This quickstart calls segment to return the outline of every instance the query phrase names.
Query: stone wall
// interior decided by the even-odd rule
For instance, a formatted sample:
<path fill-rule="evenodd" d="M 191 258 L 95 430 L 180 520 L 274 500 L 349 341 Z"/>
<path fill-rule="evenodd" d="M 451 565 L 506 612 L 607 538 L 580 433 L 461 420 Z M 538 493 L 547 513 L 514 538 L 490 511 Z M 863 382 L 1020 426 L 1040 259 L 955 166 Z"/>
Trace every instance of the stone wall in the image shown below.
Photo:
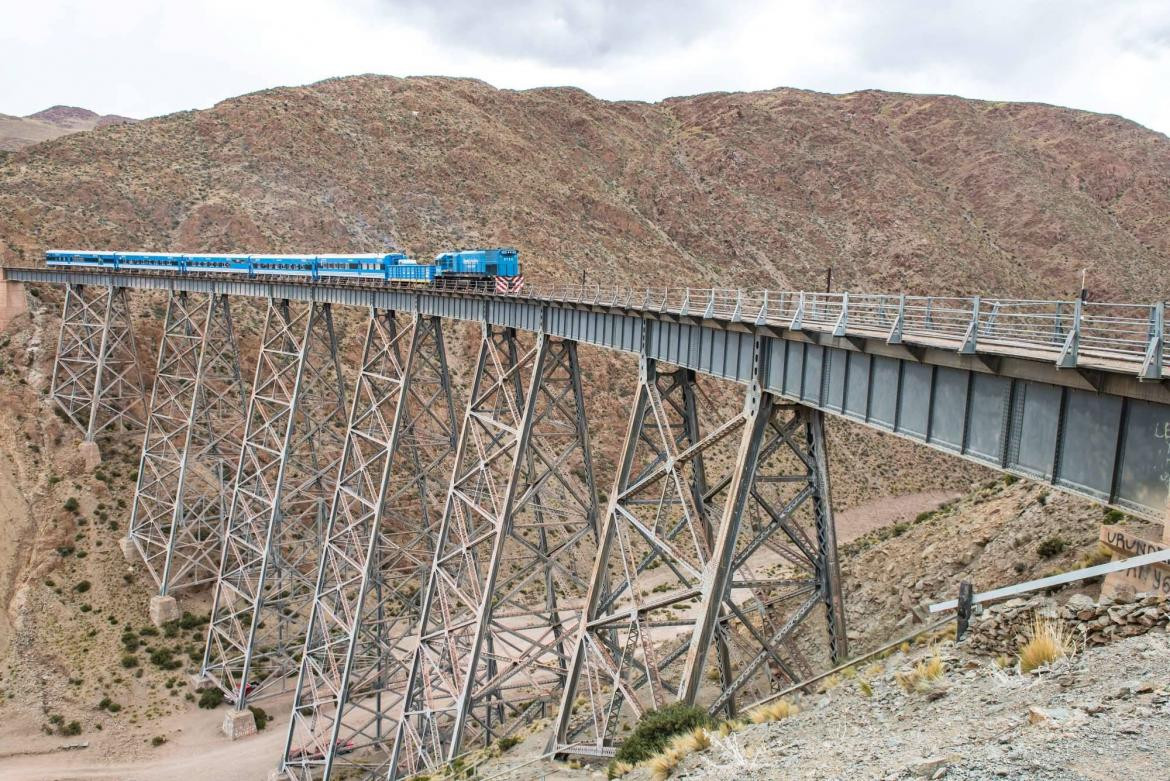
<path fill-rule="evenodd" d="M 970 633 L 966 642 L 971 650 L 991 654 L 1014 654 L 1029 638 L 1029 631 L 1034 616 L 1061 620 L 1080 646 L 1104 645 L 1117 639 L 1143 634 L 1157 627 L 1166 628 L 1170 621 L 1170 605 L 1166 596 L 1154 594 L 1138 594 L 1128 601 L 1103 597 L 1095 603 L 1088 595 L 1076 594 L 1063 604 L 1051 598 L 1036 596 L 1027 599 L 1018 598 L 989 606 L 979 615 L 972 618 Z"/>

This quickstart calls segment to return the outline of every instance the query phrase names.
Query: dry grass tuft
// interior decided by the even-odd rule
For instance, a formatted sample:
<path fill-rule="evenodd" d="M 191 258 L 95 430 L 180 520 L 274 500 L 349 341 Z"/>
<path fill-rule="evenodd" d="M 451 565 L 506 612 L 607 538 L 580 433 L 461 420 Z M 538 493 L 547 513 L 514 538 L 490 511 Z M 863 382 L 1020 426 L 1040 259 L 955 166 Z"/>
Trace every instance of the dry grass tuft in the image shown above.
<path fill-rule="evenodd" d="M 873 694 L 873 689 L 871 684 L 866 680 L 862 678 L 859 678 L 857 684 L 859 690 L 862 695 L 867 698 L 871 697 Z"/>
<path fill-rule="evenodd" d="M 775 702 L 763 705 L 748 713 L 748 717 L 751 722 L 756 724 L 781 720 L 799 713 L 799 707 L 788 701 L 783 699 Z"/>
<path fill-rule="evenodd" d="M 1029 673 L 1039 668 L 1046 666 L 1059 659 L 1064 658 L 1075 651 L 1075 643 L 1073 637 L 1062 622 L 1038 617 L 1033 618 L 1029 633 L 1029 638 L 1021 648 L 1018 655 L 1021 673 Z"/>
<path fill-rule="evenodd" d="M 945 673 L 945 666 L 937 652 L 928 659 L 920 660 L 909 673 L 897 673 L 896 679 L 903 690 L 909 693 L 925 691 L 931 688 L 931 682 L 940 678 Z"/>
<path fill-rule="evenodd" d="M 623 777 L 635 769 L 636 765 L 631 763 L 614 761 L 616 762 L 611 763 L 607 770 L 607 777 L 611 779 Z"/>
<path fill-rule="evenodd" d="M 1112 550 L 1103 543 L 1098 542 L 1096 547 L 1091 551 L 1084 554 L 1079 558 L 1078 565 L 1080 569 L 1103 564 L 1111 560 L 1113 556 Z"/>
<path fill-rule="evenodd" d="M 651 776 L 654 781 L 664 781 L 670 777 L 681 762 L 683 755 L 673 748 L 667 748 L 666 750 L 650 759 L 646 764 L 651 773 Z"/>

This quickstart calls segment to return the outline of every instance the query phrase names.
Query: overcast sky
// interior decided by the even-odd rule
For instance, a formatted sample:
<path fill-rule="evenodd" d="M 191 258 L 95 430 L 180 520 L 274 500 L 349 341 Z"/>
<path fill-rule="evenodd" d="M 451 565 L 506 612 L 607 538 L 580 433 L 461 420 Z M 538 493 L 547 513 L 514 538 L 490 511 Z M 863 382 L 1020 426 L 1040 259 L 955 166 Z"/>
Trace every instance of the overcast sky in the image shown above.
<path fill-rule="evenodd" d="M 211 105 L 224 98 L 260 89 L 358 73 L 471 75 L 503 88 L 574 85 L 606 99 L 652 99 L 717 90 L 751 90 L 785 86 L 833 92 L 873 88 L 1001 100 L 1039 101 L 1122 115 L 1170 134 L 1170 0 L 872 0 L 625 0 L 335 0 L 331 3 L 289 0 L 0 0 L 0 113 L 24 115 L 59 102 L 138 118 Z"/>

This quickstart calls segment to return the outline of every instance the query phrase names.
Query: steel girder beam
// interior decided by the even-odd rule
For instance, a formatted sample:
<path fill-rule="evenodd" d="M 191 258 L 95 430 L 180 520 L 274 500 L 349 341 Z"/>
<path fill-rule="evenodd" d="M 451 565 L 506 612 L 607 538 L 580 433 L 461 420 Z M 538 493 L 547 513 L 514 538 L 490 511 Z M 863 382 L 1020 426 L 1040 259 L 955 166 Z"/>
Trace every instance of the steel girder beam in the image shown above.
<path fill-rule="evenodd" d="M 51 385 L 50 396 L 83 433 L 86 442 L 92 442 L 98 434 L 115 425 L 140 426 L 144 422 L 145 392 L 135 344 L 126 290 L 122 288 L 94 288 L 70 283 L 66 288 Z"/>
<path fill-rule="evenodd" d="M 269 301 L 261 346 L 247 412 L 243 442 L 225 532 L 201 675 L 225 691 L 240 711 L 248 699 L 275 693 L 297 669 L 315 586 L 329 505 L 333 495 L 344 438 L 345 392 L 330 304 L 291 304 L 287 301 Z"/>
<path fill-rule="evenodd" d="M 129 537 L 164 597 L 176 589 L 206 584 L 218 576 L 223 530 L 240 451 L 247 391 L 240 370 L 237 347 L 227 295 L 172 293 L 168 302 L 131 514 Z"/>
<path fill-rule="evenodd" d="M 419 629 L 388 776 L 392 778 L 444 764 L 469 747 L 484 745 L 519 726 L 556 700 L 565 678 L 597 538 L 597 501 L 575 343 L 537 334 L 535 346 L 521 353 L 512 330 L 485 326 L 472 392 L 464 421 L 433 566 L 424 597 Z"/>
<path fill-rule="evenodd" d="M 669 403 L 678 390 L 666 383 L 656 361 L 643 356 L 639 384 L 591 578 L 582 629 L 577 639 L 552 743 L 560 752 L 603 753 L 614 745 L 621 725 L 672 701 L 704 704 L 712 714 L 722 708 L 734 714 L 734 697 L 741 692 L 765 690 L 797 677 L 805 664 L 793 639 L 818 602 L 828 606 L 832 656 L 845 654 L 845 638 L 820 415 L 806 407 L 786 404 L 753 386 L 741 412 L 702 432 L 686 429 L 686 405 Z M 714 665 L 707 667 L 707 653 L 713 642 L 719 651 Z M 722 474 L 712 481 L 709 473 L 719 464 Z"/>
<path fill-rule="evenodd" d="M 403 317 L 387 311 L 372 311 L 353 399 L 338 483 L 335 491 L 281 767 L 292 778 L 308 780 L 343 769 L 372 777 L 384 775 L 404 691 L 423 587 L 430 575 L 435 540 L 458 434 L 440 317 L 419 315 Z"/>

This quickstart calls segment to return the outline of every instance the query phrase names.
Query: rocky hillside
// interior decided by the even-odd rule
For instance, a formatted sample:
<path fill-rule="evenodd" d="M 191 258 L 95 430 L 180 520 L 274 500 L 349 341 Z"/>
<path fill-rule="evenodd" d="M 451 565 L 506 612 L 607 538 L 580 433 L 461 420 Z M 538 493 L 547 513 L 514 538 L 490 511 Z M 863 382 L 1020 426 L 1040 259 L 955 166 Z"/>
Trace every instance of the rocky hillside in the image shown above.
<path fill-rule="evenodd" d="M 137 120 L 118 115 L 101 115 L 83 108 L 58 105 L 24 117 L 0 114 L 0 151 L 14 151 L 47 140 L 69 134 L 117 124 L 131 123 Z"/>
<path fill-rule="evenodd" d="M 1170 280 L 1147 273 L 1170 262 L 1170 140 L 1124 119 L 1047 106 L 875 92 L 830 95 L 789 89 L 671 99 L 655 104 L 601 101 L 573 88 L 502 91 L 472 80 L 362 76 L 245 95 L 205 111 L 187 112 L 66 139 L 16 153 L 0 164 L 0 261 L 33 263 L 47 245 L 221 250 L 372 250 L 395 246 L 421 253 L 447 247 L 503 243 L 521 248 L 532 280 L 576 280 L 584 269 L 590 282 L 756 285 L 819 288 L 830 264 L 838 288 L 1071 296 L 1085 267 L 1099 297 L 1170 295 Z"/>
<path fill-rule="evenodd" d="M 242 96 L 215 107 L 72 135 L 0 155 L 0 264 L 36 263 L 47 247 L 281 251 L 405 249 L 419 255 L 458 245 L 510 244 L 521 248 L 529 281 L 631 284 L 821 286 L 829 264 L 838 288 L 1071 297 L 1085 267 L 1098 297 L 1141 299 L 1170 296 L 1170 280 L 1150 271 L 1170 264 L 1170 140 L 1125 120 L 1044 106 L 868 92 L 837 96 L 790 90 L 677 98 L 656 104 L 604 102 L 572 89 L 504 91 L 470 80 L 357 77 Z M 159 639 L 146 624 L 147 575 L 123 563 L 115 542 L 125 531 L 140 434 L 122 432 L 103 446 L 106 464 L 88 473 L 77 455 L 78 433 L 45 404 L 59 302 L 58 291 L 43 290 L 0 340 L 0 404 L 17 412 L 0 420 L 0 702 L 8 718 L 0 732 L 0 750 L 51 750 L 75 719 L 99 761 L 177 751 L 178 732 L 213 737 L 209 713 L 199 712 L 176 683 L 200 652 L 199 626 Z M 850 626 L 857 648 L 869 648 L 905 627 L 923 601 L 952 592 L 962 578 L 989 585 L 1071 567 L 1093 548 L 1101 511 L 1085 501 L 991 478 L 976 467 L 844 423 L 830 428 L 834 503 L 842 513 L 843 563 Z M 581 350 L 591 421 L 623 419 L 636 376 L 630 358 Z M 160 299 L 137 295 L 135 316 L 143 358 L 154 350 L 163 311 Z M 594 451 L 602 486 L 611 480 L 621 426 L 597 426 Z M 245 353 L 255 351 L 257 312 L 241 304 L 238 321 Z M 464 383 L 472 353 L 457 333 L 450 353 L 457 380 Z M 715 407 L 734 408 L 740 400 L 714 382 L 706 389 Z M 1041 557 L 1038 544 L 1058 535 L 1067 543 L 1056 557 Z M 935 492 L 921 507 L 907 499 L 913 492 Z M 866 534 L 877 517 L 898 522 Z M 161 731 L 176 743 L 153 745 Z"/>

